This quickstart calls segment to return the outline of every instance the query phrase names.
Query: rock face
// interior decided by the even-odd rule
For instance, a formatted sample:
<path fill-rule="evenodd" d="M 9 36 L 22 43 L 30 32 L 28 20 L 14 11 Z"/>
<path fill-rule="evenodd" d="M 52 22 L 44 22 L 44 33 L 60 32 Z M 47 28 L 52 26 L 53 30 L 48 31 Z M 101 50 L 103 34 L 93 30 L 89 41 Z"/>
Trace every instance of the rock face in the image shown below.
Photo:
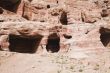
<path fill-rule="evenodd" d="M 75 49 L 90 50 L 90 51 L 95 50 L 99 50 L 109 48 L 110 44 L 110 26 L 109 28 L 110 20 L 110 1 L 108 0 L 60 0 L 1 0 L 0 3 L 0 50 L 6 50 L 15 52 L 30 53 L 41 52 L 45 51 L 54 53 L 55 52 L 71 52 Z"/>

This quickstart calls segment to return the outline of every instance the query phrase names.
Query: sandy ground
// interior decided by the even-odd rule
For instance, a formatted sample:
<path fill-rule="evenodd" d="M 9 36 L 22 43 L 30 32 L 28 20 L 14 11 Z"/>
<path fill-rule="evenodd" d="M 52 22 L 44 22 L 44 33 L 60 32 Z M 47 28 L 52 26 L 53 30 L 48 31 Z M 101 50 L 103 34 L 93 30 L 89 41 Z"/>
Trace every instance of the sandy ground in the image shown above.
<path fill-rule="evenodd" d="M 89 57 L 85 58 L 84 57 L 76 58 L 70 58 L 67 54 L 63 53 L 45 54 L 40 55 L 38 54 L 32 54 L 16 53 L 0 51 L 0 73 L 110 73 L 110 50 L 104 50 L 103 52 L 99 53 L 87 53 L 85 54 Z M 78 56 L 77 52 L 76 55 L 77 56 Z"/>

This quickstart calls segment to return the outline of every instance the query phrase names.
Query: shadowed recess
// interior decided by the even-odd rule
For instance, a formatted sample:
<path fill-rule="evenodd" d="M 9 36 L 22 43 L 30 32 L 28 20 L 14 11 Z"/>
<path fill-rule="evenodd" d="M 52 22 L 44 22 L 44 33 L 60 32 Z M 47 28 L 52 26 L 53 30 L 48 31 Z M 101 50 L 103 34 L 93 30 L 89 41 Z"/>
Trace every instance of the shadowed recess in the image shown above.
<path fill-rule="evenodd" d="M 66 12 L 62 12 L 60 19 L 61 24 L 63 25 L 67 25 L 68 24 L 67 13 Z"/>
<path fill-rule="evenodd" d="M 46 47 L 47 51 L 54 53 L 54 52 L 58 52 L 60 49 L 60 37 L 55 33 L 54 33 L 50 35 L 49 34 L 47 43 Z"/>
<path fill-rule="evenodd" d="M 41 35 L 34 37 L 23 37 L 12 35 L 9 36 L 9 40 L 10 46 L 9 47 L 10 51 L 14 52 L 25 53 L 35 53 L 37 51 L 37 47 L 38 48 L 41 41 L 42 37 Z"/>
<path fill-rule="evenodd" d="M 100 35 L 101 33 L 100 38 L 102 43 L 105 47 L 110 48 L 110 29 L 102 28 L 100 30 Z"/>
<path fill-rule="evenodd" d="M 20 3 L 21 3 L 21 0 L 0 0 L 0 7 L 2 7 L 4 9 L 14 12 L 16 12 Z"/>

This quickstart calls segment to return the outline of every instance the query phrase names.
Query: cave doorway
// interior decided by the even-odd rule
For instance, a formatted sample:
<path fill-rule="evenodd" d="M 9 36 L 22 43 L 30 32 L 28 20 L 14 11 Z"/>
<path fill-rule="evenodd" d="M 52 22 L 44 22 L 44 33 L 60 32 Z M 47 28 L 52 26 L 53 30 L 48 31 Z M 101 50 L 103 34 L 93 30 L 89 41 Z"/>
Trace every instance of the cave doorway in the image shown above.
<path fill-rule="evenodd" d="M 56 34 L 58 33 L 52 33 L 54 34 L 50 34 L 48 37 L 46 48 L 48 52 L 54 53 L 59 51 L 60 49 L 60 37 Z"/>
<path fill-rule="evenodd" d="M 110 29 L 102 28 L 100 30 L 100 35 L 101 33 L 100 38 L 100 39 L 102 43 L 105 47 L 110 48 Z"/>
<path fill-rule="evenodd" d="M 21 3 L 21 0 L 0 0 L 0 7 L 2 7 L 4 9 L 14 12 L 16 12 L 20 3 Z"/>
<path fill-rule="evenodd" d="M 38 48 L 42 38 L 41 36 L 39 37 L 23 37 L 12 35 L 9 36 L 9 41 L 10 45 L 9 46 L 9 50 L 13 52 L 26 53 L 35 53 L 37 51 L 37 47 Z"/>

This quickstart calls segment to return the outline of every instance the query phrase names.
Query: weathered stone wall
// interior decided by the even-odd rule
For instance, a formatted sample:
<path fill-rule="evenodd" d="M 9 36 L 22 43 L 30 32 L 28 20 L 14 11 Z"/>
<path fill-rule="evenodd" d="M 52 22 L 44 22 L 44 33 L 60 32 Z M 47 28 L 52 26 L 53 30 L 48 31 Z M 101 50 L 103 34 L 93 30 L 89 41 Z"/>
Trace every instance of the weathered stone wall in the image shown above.
<path fill-rule="evenodd" d="M 63 0 L 21 0 L 19 3 L 15 3 L 14 1 L 15 6 L 15 10 L 14 11 L 6 8 L 2 5 L 0 5 L 0 49 L 3 50 L 10 50 L 10 46 L 11 42 L 9 41 L 10 39 L 10 35 L 17 36 L 17 37 L 11 39 L 19 38 L 20 39 L 30 39 L 32 42 L 32 38 L 39 39 L 37 38 L 42 37 L 41 41 L 40 41 L 36 51 L 39 52 L 47 50 L 47 51 L 56 52 L 66 52 L 71 51 L 78 48 L 79 49 L 92 50 L 96 50 L 105 49 L 106 47 L 109 48 L 109 41 L 105 41 L 110 39 L 107 37 L 109 39 L 105 39 L 105 36 L 109 36 L 109 32 L 110 32 L 109 28 L 110 20 L 110 1 L 108 0 Z M 103 27 L 104 29 L 104 34 L 103 31 L 100 31 Z M 52 41 L 57 43 L 50 43 L 48 42 L 53 42 Z M 56 49 L 57 50 L 52 50 L 51 47 L 52 48 Z M 53 44 L 58 46 L 52 46 Z M 49 51 L 47 48 L 50 48 Z M 50 35 L 51 37 L 51 38 L 49 37 Z M 104 44 L 106 43 L 107 45 Z"/>

